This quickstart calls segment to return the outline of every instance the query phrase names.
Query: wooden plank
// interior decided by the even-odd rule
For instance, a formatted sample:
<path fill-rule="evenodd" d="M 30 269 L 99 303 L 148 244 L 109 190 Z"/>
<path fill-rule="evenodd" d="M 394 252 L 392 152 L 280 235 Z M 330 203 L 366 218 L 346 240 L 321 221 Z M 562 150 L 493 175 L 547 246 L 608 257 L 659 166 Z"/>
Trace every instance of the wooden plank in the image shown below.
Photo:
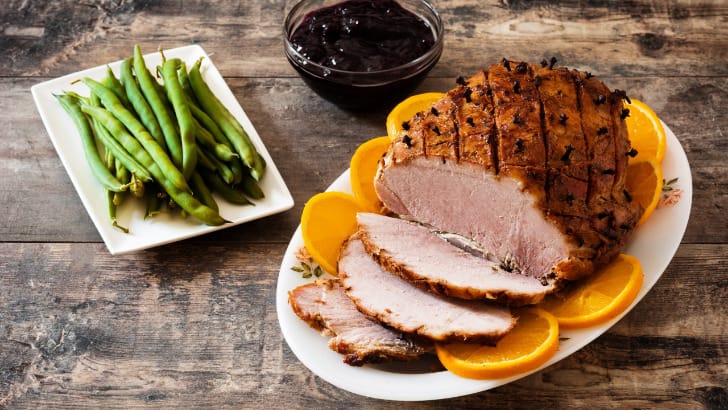
<path fill-rule="evenodd" d="M 437 6 L 446 25 L 446 50 L 432 75 L 453 77 L 473 72 L 504 57 L 534 61 L 555 56 L 565 63 L 601 75 L 637 76 L 650 75 L 725 76 L 728 72 L 728 27 L 724 24 L 728 9 L 724 1 L 714 0 L 697 3 L 687 0 L 666 3 L 643 0 L 628 2 L 604 2 L 587 6 L 579 1 L 561 2 L 556 6 L 548 2 L 513 2 L 458 0 L 438 2 Z M 212 9 L 207 2 L 120 2 L 108 0 L 89 5 L 76 2 L 24 2 L 12 0 L 2 15 L 4 37 L 0 49 L 6 57 L 0 64 L 3 75 L 21 76 L 55 76 L 121 59 L 130 55 L 133 44 L 138 43 L 147 51 L 196 43 L 201 45 L 209 52 L 225 76 L 264 77 L 296 76 L 283 56 L 282 29 L 285 12 L 292 7 L 292 2 L 251 2 L 219 1 Z"/>
<path fill-rule="evenodd" d="M 0 404 L 11 408 L 162 407 L 268 407 L 274 403 L 287 408 L 372 406 L 395 409 L 400 404 L 367 399 L 339 390 L 311 373 L 291 354 L 279 330 L 275 308 L 275 285 L 284 244 L 238 245 L 211 242 L 171 247 L 112 258 L 100 244 L 0 244 Z M 728 295 L 728 245 L 683 245 L 662 278 L 635 310 L 599 339 L 558 364 L 515 383 L 491 391 L 448 401 L 447 407 L 519 408 L 527 397 L 531 405 L 547 407 L 587 407 L 719 406 L 725 404 L 728 369 L 723 352 L 728 348 L 728 308 L 724 303 Z M 441 407 L 436 401 L 422 407 Z"/>

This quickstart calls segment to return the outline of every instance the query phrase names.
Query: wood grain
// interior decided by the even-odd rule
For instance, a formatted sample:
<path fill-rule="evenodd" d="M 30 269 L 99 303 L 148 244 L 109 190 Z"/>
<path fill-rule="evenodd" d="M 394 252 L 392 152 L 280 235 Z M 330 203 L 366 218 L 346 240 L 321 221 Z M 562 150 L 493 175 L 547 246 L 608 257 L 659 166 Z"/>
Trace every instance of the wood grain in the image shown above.
<path fill-rule="evenodd" d="M 344 171 L 357 144 L 385 133 L 384 122 L 390 106 L 362 114 L 344 111 L 316 96 L 297 76 L 283 55 L 282 21 L 296 1 L 150 1 L 146 0 L 48 1 L 7 0 L 0 9 L 0 171 L 0 377 L 0 409 L 71 408 L 402 408 L 402 403 L 369 399 L 345 392 L 315 376 L 297 360 L 280 334 L 275 307 L 275 290 L 280 261 L 307 199 L 325 188 Z M 592 72 L 608 84 L 648 103 L 676 134 L 690 161 L 694 192 L 691 216 L 681 247 L 661 279 L 635 309 L 602 337 L 555 365 L 512 384 L 478 394 L 443 401 L 408 403 L 411 408 L 728 408 L 728 307 L 728 167 L 724 158 L 728 149 L 728 4 L 720 0 L 632 1 L 435 0 L 446 26 L 446 45 L 441 60 L 417 92 L 449 90 L 459 75 L 467 75 L 504 57 L 534 61 L 556 56 L 561 64 Z M 135 43 L 147 51 L 199 43 L 209 54 L 256 127 L 292 193 L 296 206 L 290 211 L 204 236 L 125 256 L 111 257 L 86 213 L 46 133 L 29 91 L 32 85 L 51 78 L 128 57 Z"/>
<path fill-rule="evenodd" d="M 397 404 L 365 399 L 339 390 L 312 375 L 290 352 L 278 329 L 275 308 L 275 284 L 283 246 L 279 244 L 253 244 L 234 247 L 210 241 L 204 246 L 191 243 L 112 258 L 101 244 L 0 244 L 0 311 L 3 315 L 0 363 L 0 384 L 6 392 L 0 400 L 22 409 L 40 403 L 55 406 L 101 407 L 184 406 L 237 406 L 244 402 L 278 403 L 286 408 L 360 406 L 395 408 Z M 480 394 L 448 401 L 448 406 L 520 407 L 524 393 L 541 406 L 648 407 L 667 404 L 687 407 L 725 403 L 728 379 L 724 354 L 727 347 L 726 300 L 728 294 L 727 245 L 685 245 L 650 294 L 630 314 L 604 336 L 558 364 L 518 382 Z M 421 408 L 439 407 L 436 401 Z"/>

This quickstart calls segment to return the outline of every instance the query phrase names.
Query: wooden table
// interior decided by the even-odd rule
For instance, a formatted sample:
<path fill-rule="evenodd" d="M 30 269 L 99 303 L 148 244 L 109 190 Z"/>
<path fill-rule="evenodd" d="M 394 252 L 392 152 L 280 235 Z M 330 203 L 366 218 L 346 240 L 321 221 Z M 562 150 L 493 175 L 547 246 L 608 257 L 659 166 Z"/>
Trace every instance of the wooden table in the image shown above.
<path fill-rule="evenodd" d="M 0 408 L 182 407 L 237 408 L 398 408 L 402 404 L 365 398 L 343 391 L 318 378 L 296 359 L 281 336 L 275 309 L 275 288 L 282 255 L 298 223 L 303 204 L 312 195 L 325 189 L 346 167 L 353 150 L 362 141 L 385 133 L 384 122 L 389 107 L 366 113 L 348 113 L 320 99 L 305 86 L 285 60 L 282 50 L 282 20 L 294 1 L 74 1 L 33 2 L 9 0 L 0 13 L 0 205 Z M 597 340 L 558 364 L 511 384 L 472 396 L 416 404 L 416 408 L 515 408 L 604 407 L 727 408 L 728 288 L 728 136 L 728 6 L 721 0 L 692 1 L 562 2 L 443 0 L 436 2 L 446 25 L 446 48 L 439 63 L 418 91 L 445 91 L 459 77 L 506 57 L 535 61 L 556 56 L 560 63 L 592 72 L 610 85 L 650 104 L 678 136 L 690 161 L 695 188 L 691 219 L 678 253 L 655 287 L 628 316 Z M 30 86 L 51 78 L 127 57 L 137 42 L 145 51 L 199 43 L 212 57 L 264 140 L 297 203 L 290 211 L 216 233 L 125 256 L 110 256 L 82 205 L 47 135 L 29 92 Z"/>

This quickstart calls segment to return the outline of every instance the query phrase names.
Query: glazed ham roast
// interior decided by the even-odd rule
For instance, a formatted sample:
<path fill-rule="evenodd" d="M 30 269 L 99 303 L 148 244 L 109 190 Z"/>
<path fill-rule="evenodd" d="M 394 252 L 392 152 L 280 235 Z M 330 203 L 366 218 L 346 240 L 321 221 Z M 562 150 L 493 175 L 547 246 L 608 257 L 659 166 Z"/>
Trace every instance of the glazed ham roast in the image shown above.
<path fill-rule="evenodd" d="M 380 162 L 373 185 L 388 215 L 358 213 L 358 232 L 343 244 L 337 267 L 341 284 L 314 287 L 306 285 L 290 292 L 290 302 L 297 314 L 314 327 L 338 334 L 329 346 L 347 356 L 352 364 L 363 363 L 374 357 L 412 358 L 425 351 L 406 337 L 425 338 L 431 341 L 472 340 L 495 342 L 515 325 L 509 307 L 536 303 L 568 282 L 585 276 L 615 258 L 632 233 L 643 211 L 626 190 L 626 165 L 631 150 L 624 119 L 629 113 L 624 107 L 625 92 L 611 90 L 591 74 L 554 66 L 555 60 L 537 65 L 505 60 L 466 79 L 459 78 L 457 87 L 405 123 Z"/>
<path fill-rule="evenodd" d="M 494 255 L 505 270 L 537 279 L 546 286 L 556 286 L 564 280 L 573 280 L 589 274 L 617 255 L 634 229 L 642 211 L 637 202 L 632 200 L 625 187 L 625 171 L 630 148 L 624 118 L 629 112 L 623 108 L 624 91 L 612 91 L 590 74 L 548 64 L 536 65 L 504 60 L 460 83 L 427 111 L 417 114 L 405 124 L 380 163 L 375 182 L 376 192 L 387 209 L 396 215 L 472 239 L 483 252 Z"/>

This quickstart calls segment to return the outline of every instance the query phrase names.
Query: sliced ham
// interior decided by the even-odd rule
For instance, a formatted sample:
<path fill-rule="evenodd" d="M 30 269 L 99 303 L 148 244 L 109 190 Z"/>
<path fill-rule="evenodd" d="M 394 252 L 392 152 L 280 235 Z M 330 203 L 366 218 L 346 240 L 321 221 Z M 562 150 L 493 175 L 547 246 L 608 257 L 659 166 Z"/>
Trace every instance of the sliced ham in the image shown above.
<path fill-rule="evenodd" d="M 486 253 L 481 257 L 454 246 L 427 227 L 413 222 L 371 213 L 359 213 L 357 217 L 359 228 L 359 235 L 366 251 L 386 270 L 420 286 L 424 286 L 433 292 L 464 299 L 483 299 L 516 305 L 538 303 L 545 295 L 553 290 L 553 285 L 542 282 L 534 277 L 512 272 L 497 259 Z"/>
<path fill-rule="evenodd" d="M 332 336 L 328 346 L 333 350 L 344 355 L 344 360 L 348 365 L 360 366 L 366 363 L 375 363 L 390 359 L 412 360 L 432 349 L 430 344 L 415 340 L 411 337 L 387 328 L 363 315 L 346 295 L 337 280 L 320 280 L 289 290 L 289 303 L 297 315 L 311 326 L 326 336 Z"/>
<path fill-rule="evenodd" d="M 435 294 L 414 286 L 407 281 L 384 270 L 365 249 L 360 238 L 353 237 L 343 246 L 338 263 L 339 276 L 347 294 L 361 312 L 395 329 L 408 334 L 415 334 L 435 341 L 472 340 L 495 342 L 509 331 L 515 324 L 515 320 L 507 307 L 479 301 L 461 300 Z"/>

